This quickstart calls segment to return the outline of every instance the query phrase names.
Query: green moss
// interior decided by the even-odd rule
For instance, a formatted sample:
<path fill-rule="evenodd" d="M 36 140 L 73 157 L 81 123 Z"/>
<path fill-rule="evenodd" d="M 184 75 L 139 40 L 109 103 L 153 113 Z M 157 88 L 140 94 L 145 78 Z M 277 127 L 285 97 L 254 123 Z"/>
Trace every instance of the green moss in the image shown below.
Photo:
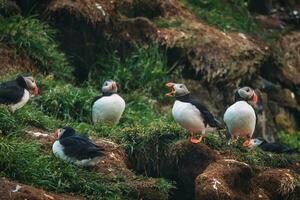
<path fill-rule="evenodd" d="M 0 41 L 8 44 L 16 49 L 18 53 L 29 55 L 32 60 L 36 62 L 37 67 L 44 72 L 51 72 L 61 79 L 66 78 L 71 78 L 71 73 L 72 69 L 64 53 L 61 52 L 58 48 L 58 44 L 54 40 L 55 31 L 46 24 L 36 19 L 32 18 L 25 18 L 18 16 L 15 16 L 7 18 L 0 18 Z"/>

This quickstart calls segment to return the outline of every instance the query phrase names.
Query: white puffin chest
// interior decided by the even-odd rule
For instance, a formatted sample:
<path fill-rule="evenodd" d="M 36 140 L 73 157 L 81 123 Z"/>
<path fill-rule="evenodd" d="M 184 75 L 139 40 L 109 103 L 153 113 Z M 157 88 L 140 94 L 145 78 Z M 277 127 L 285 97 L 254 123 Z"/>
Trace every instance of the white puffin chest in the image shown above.
<path fill-rule="evenodd" d="M 174 120 L 178 123 L 183 127 L 192 132 L 196 132 L 200 131 L 205 128 L 205 126 L 203 122 L 203 119 L 199 110 L 195 106 L 190 103 L 186 102 L 183 102 L 176 100 L 174 104 L 172 109 L 172 113 Z"/>
<path fill-rule="evenodd" d="M 21 108 L 28 102 L 30 98 L 30 94 L 28 90 L 24 89 L 24 93 L 20 101 L 17 103 L 10 106 L 11 111 L 14 112 L 19 109 Z"/>
<path fill-rule="evenodd" d="M 255 111 L 254 110 L 247 102 L 243 101 L 238 101 L 231 106 L 227 109 L 224 115 L 224 122 L 225 122 L 228 129 L 231 134 L 237 136 L 245 136 L 247 135 L 252 136 L 253 133 L 255 129 L 256 119 Z"/>
<path fill-rule="evenodd" d="M 124 111 L 125 107 L 125 102 L 122 97 L 121 98 L 118 94 L 114 94 L 110 96 L 105 96 L 99 99 L 93 104 L 92 111 L 92 115 L 93 123 L 99 123 L 103 122 L 114 123 L 118 123 Z"/>

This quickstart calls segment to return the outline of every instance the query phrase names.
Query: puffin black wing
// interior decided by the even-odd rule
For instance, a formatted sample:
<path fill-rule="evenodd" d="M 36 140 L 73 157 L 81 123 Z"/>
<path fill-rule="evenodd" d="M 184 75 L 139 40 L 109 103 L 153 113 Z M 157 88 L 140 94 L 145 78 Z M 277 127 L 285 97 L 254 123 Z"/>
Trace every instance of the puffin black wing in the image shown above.
<path fill-rule="evenodd" d="M 94 103 L 98 100 L 104 96 L 102 95 L 100 96 L 96 96 L 93 100 L 91 104 L 91 107 L 93 107 Z"/>
<path fill-rule="evenodd" d="M 93 100 L 91 104 L 91 120 L 93 123 L 93 106 L 95 102 L 103 97 L 103 95 L 101 96 L 96 96 Z"/>
<path fill-rule="evenodd" d="M 264 143 L 259 146 L 263 151 L 266 151 L 276 153 L 285 153 L 290 154 L 298 152 L 298 149 L 296 148 L 290 148 L 278 143 Z"/>
<path fill-rule="evenodd" d="M 64 153 L 68 156 L 74 158 L 78 160 L 91 159 L 97 157 L 103 156 L 104 155 L 103 151 L 105 150 L 94 143 L 88 138 L 83 136 L 77 135 L 72 135 L 74 136 L 67 137 L 59 140 L 61 144 L 64 148 Z"/>
<path fill-rule="evenodd" d="M 24 94 L 24 88 L 22 88 L 18 85 L 16 81 L 11 81 L 4 83 L 0 85 L 0 104 L 14 104 L 19 102 L 23 96 Z"/>
<path fill-rule="evenodd" d="M 196 107 L 201 113 L 204 120 L 204 123 L 206 127 L 207 125 L 207 124 L 211 127 L 219 129 L 223 129 L 224 128 L 221 123 L 221 122 L 216 119 L 215 118 L 204 105 L 200 104 L 199 102 L 195 100 L 191 100 L 190 103 L 195 106 L 196 106 Z"/>

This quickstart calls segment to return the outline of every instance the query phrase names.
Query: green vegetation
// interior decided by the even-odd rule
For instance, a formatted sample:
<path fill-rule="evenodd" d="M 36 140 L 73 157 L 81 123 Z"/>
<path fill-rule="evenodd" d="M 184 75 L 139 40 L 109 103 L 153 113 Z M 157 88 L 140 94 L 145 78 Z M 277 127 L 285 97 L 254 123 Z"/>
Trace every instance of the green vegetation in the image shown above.
<path fill-rule="evenodd" d="M 258 24 L 255 23 L 254 19 L 249 12 L 247 6 L 247 0 L 236 0 L 232 1 L 214 0 L 181 0 L 184 4 L 194 12 L 198 18 L 225 31 L 242 31 L 250 33 L 261 32 L 261 29 Z"/>
<path fill-rule="evenodd" d="M 17 50 L 18 54 L 24 54 L 28 55 L 36 62 L 36 66 L 40 68 L 43 72 L 50 72 L 54 73 L 57 77 L 62 78 L 70 78 L 72 69 L 64 53 L 60 52 L 58 48 L 58 44 L 54 40 L 55 31 L 46 24 L 36 19 L 32 18 L 25 18 L 18 16 L 14 16 L 7 18 L 0 18 L 0 41 L 8 44 Z"/>
<path fill-rule="evenodd" d="M 171 77 L 167 73 L 166 64 L 167 60 L 164 52 L 156 45 L 152 45 L 147 47 L 139 48 L 134 51 L 126 58 L 122 58 L 115 52 L 105 56 L 100 56 L 98 61 L 93 68 L 94 69 L 91 74 L 96 74 L 90 78 L 93 80 L 97 80 L 96 84 L 101 85 L 105 80 L 110 79 L 117 81 L 121 88 L 121 92 L 128 93 L 138 90 L 147 96 L 152 95 L 155 97 L 162 97 L 161 88 L 164 88 L 164 83 L 168 81 Z M 101 77 L 97 76 L 101 73 Z"/>
<path fill-rule="evenodd" d="M 133 50 L 125 59 L 117 52 L 110 52 L 104 55 L 98 55 L 98 61 L 93 65 L 88 81 L 80 86 L 74 86 L 72 79 L 72 69 L 64 53 L 60 51 L 55 39 L 55 31 L 49 26 L 34 18 L 19 17 L 0 18 L 0 41 L 10 45 L 19 54 L 26 54 L 31 58 L 42 72 L 47 72 L 49 75 L 39 74 L 35 76 L 41 92 L 39 97 L 33 97 L 26 106 L 12 114 L 4 105 L 0 105 L 0 175 L 51 191 L 67 193 L 73 193 L 92 199 L 132 199 L 130 188 L 125 184 L 124 177 L 119 176 L 111 178 L 88 169 L 83 169 L 61 161 L 54 157 L 51 152 L 45 151 L 38 142 L 25 137 L 25 130 L 37 128 L 46 131 L 51 132 L 60 127 L 67 126 L 72 126 L 79 132 L 91 136 L 108 138 L 121 145 L 125 150 L 130 164 L 138 173 L 143 174 L 139 179 L 148 179 L 148 176 L 162 176 L 164 165 L 168 158 L 168 153 L 170 146 L 180 139 L 189 138 L 189 133 L 177 125 L 172 118 L 169 107 L 164 103 L 172 100 L 164 98 L 165 90 L 164 84 L 170 80 L 175 81 L 181 77 L 175 73 L 169 75 L 166 67 L 167 63 L 166 52 L 154 44 Z M 199 18 L 224 30 L 253 32 L 260 29 L 249 15 L 245 0 L 225 2 L 220 0 L 203 1 L 187 0 L 181 0 L 196 13 Z M 126 109 L 119 124 L 115 126 L 93 126 L 90 122 L 91 102 L 95 96 L 99 94 L 100 87 L 106 79 L 114 79 L 120 86 L 120 93 L 126 102 Z M 241 141 L 230 146 L 216 134 L 208 134 L 204 142 L 213 149 L 229 153 L 243 161 L 255 166 L 285 167 L 291 163 L 300 161 L 299 155 L 279 155 L 263 152 L 259 150 L 253 151 L 241 147 Z M 292 147 L 299 147 L 299 134 L 292 134 L 287 137 L 279 133 L 278 138 Z M 155 179 L 157 190 L 167 193 L 172 189 L 173 183 L 164 179 Z M 154 22 L 160 27 L 177 27 L 182 25 L 183 21 L 179 20 L 171 21 L 165 21 L 158 19 Z M 17 74 L 8 74 L 0 76 L 0 82 L 14 78 Z"/>
<path fill-rule="evenodd" d="M 279 140 L 280 141 L 284 144 L 285 144 L 292 148 L 298 148 L 300 151 L 300 132 L 290 133 L 289 133 L 280 132 L 276 135 Z"/>
<path fill-rule="evenodd" d="M 19 138 L 10 137 L 8 138 L 0 138 L 0 169 L 1 173 L 12 179 L 16 179 L 23 182 L 51 191 L 73 193 L 82 195 L 90 199 L 128 199 L 125 194 L 126 186 L 122 183 L 105 178 L 103 175 L 62 162 L 51 155 L 47 155 L 43 154 L 39 145 L 31 140 L 26 140 Z"/>

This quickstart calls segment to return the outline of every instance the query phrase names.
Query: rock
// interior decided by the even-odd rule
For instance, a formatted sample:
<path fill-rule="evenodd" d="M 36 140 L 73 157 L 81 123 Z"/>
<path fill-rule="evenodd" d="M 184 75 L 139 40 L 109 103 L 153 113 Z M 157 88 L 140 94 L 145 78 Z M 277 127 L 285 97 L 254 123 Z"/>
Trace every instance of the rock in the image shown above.
<path fill-rule="evenodd" d="M 53 193 L 44 191 L 45 190 L 38 189 L 28 185 L 22 184 L 7 180 L 7 179 L 2 177 L 1 179 L 0 177 L 0 194 L 1 200 L 26 200 L 24 199 L 31 200 L 81 200 L 85 199 L 81 197 L 76 197 L 68 195 L 58 194 Z"/>
<path fill-rule="evenodd" d="M 25 55 L 20 55 L 16 56 L 14 51 L 6 45 L 2 43 L 0 43 L 0 60 L 1 64 L 0 71 L 0 75 L 3 75 L 11 71 L 29 71 L 33 72 L 36 71 L 36 67 L 35 69 L 33 62 L 29 59 L 29 57 Z"/>
<path fill-rule="evenodd" d="M 282 130 L 287 133 L 293 133 L 295 130 L 292 123 L 291 122 L 290 118 L 289 117 L 286 113 L 282 112 L 278 114 L 275 117 L 275 121 L 278 128 L 278 129 Z"/>
<path fill-rule="evenodd" d="M 167 172 L 167 176 L 173 180 L 177 181 L 177 186 L 180 190 L 176 191 L 179 194 L 184 194 L 184 196 L 179 196 L 175 194 L 176 199 L 190 199 L 194 194 L 195 182 L 195 178 L 206 169 L 207 166 L 213 162 L 215 162 L 219 157 L 215 151 L 203 144 L 193 144 L 188 140 L 181 140 L 174 144 L 170 151 L 169 159 L 171 164 L 166 168 Z"/>
<path fill-rule="evenodd" d="M 267 29 L 279 29 L 279 30 L 284 28 L 284 23 L 278 18 L 274 16 L 259 15 L 255 17 L 256 21 L 263 27 Z"/>
<path fill-rule="evenodd" d="M 199 175 L 196 179 L 195 184 L 195 200 L 204 200 L 221 199 L 225 200 L 244 199 L 268 199 L 266 195 L 262 192 L 256 188 L 251 185 L 251 179 L 254 175 L 252 168 L 248 164 L 231 159 L 224 159 L 214 163 L 213 163 L 206 168 L 204 172 Z"/>
<path fill-rule="evenodd" d="M 248 6 L 250 11 L 263 14 L 267 14 L 270 13 L 273 7 L 273 0 L 250 0 Z"/>
<path fill-rule="evenodd" d="M 277 77 L 283 82 L 287 84 L 292 85 L 299 87 L 300 85 L 300 78 L 299 80 L 300 74 L 300 57 L 299 53 L 300 49 L 300 32 L 293 32 L 288 34 L 281 38 L 279 44 L 283 51 L 283 59 L 286 61 L 281 69 L 281 76 Z"/>
<path fill-rule="evenodd" d="M 19 7 L 16 3 L 15 1 L 11 0 L 0 0 L 0 15 L 6 17 L 7 17 L 19 14 L 21 13 L 21 11 Z"/>
<path fill-rule="evenodd" d="M 287 169 L 270 169 L 260 173 L 254 180 L 255 185 L 256 184 L 265 190 L 267 195 L 268 195 L 269 199 L 298 199 L 300 196 L 300 178 L 299 174 L 297 174 Z"/>

